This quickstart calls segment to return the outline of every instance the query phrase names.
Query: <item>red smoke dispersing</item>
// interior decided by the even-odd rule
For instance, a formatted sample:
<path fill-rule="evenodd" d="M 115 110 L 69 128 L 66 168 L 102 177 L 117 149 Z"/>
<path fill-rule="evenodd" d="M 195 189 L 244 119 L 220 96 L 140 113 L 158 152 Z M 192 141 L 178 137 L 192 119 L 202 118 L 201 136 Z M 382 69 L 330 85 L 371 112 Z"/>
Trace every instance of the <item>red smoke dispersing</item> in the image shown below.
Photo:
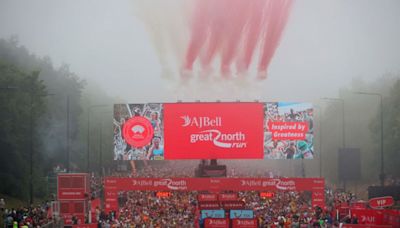
<path fill-rule="evenodd" d="M 273 56 L 281 38 L 284 29 L 288 19 L 293 0 L 254 0 L 250 1 L 236 0 L 196 0 L 191 23 L 190 39 L 186 51 L 183 67 L 183 71 L 191 71 L 196 60 L 199 59 L 200 65 L 204 72 L 208 72 L 211 68 L 211 64 L 217 55 L 221 58 L 220 69 L 221 75 L 225 78 L 231 77 L 231 69 L 232 63 L 234 63 L 239 76 L 247 72 L 252 61 L 256 49 L 259 48 L 259 61 L 257 67 L 259 79 L 265 79 L 267 75 L 267 70 Z"/>

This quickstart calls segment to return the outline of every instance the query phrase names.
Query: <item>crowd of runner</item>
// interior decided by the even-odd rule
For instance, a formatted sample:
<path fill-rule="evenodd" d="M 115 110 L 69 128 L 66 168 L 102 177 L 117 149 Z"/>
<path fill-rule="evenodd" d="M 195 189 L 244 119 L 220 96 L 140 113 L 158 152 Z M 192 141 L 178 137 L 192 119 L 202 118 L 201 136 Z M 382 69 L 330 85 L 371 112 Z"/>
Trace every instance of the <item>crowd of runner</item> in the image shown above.
<path fill-rule="evenodd" d="M 346 202 L 349 206 L 352 202 L 358 201 L 356 195 L 350 192 L 336 191 L 330 189 L 326 189 L 326 208 L 311 207 L 311 192 L 275 192 L 274 196 L 270 198 L 262 198 L 258 191 L 237 192 L 240 201 L 244 201 L 246 209 L 250 209 L 254 211 L 254 215 L 260 227 L 338 227 L 340 223 L 358 223 L 357 219 L 353 220 L 346 218 L 336 219 L 336 206 Z M 197 196 L 197 192 L 171 192 L 171 196 L 166 198 L 158 197 L 155 192 L 147 191 L 133 191 L 135 192 L 120 193 L 119 201 L 120 209 L 117 217 L 115 214 L 100 216 L 102 227 L 194 227 L 195 222 L 200 222 L 198 214 L 200 210 L 198 206 Z M 114 176 L 144 177 L 148 178 L 155 177 L 193 177 L 194 171 L 194 167 L 199 163 L 197 162 L 187 166 L 176 167 L 173 162 L 165 166 L 146 166 L 131 173 L 115 173 Z M 238 167 L 230 169 L 227 173 L 229 177 L 266 177 L 273 178 L 280 177 L 279 173 L 274 171 L 264 171 L 252 169 L 250 173 L 245 169 Z"/>
<path fill-rule="evenodd" d="M 98 217 L 103 227 L 155 227 L 194 227 L 196 222 L 202 223 L 200 217 L 195 215 L 199 213 L 197 197 L 198 192 L 171 192 L 170 196 L 166 198 L 157 196 L 156 192 L 150 191 L 135 191 L 120 193 L 119 202 L 121 206 L 117 217 L 114 212 L 108 215 L 103 214 Z M 334 207 L 327 206 L 327 208 L 311 207 L 311 192 L 276 192 L 274 196 L 270 198 L 262 198 L 259 191 L 247 191 L 245 192 L 238 192 L 238 199 L 244 202 L 244 209 L 250 209 L 254 211 L 254 215 L 260 227 L 338 227 L 340 222 L 358 223 L 356 221 L 336 221 Z M 339 202 L 345 202 L 353 194 L 336 192 L 331 196 Z"/>
<path fill-rule="evenodd" d="M 342 218 L 338 221 L 336 217 L 336 206 L 345 203 L 349 205 L 357 200 L 356 194 L 350 192 L 336 191 L 326 188 L 326 208 L 311 207 L 311 192 L 275 192 L 273 197 L 263 198 L 258 191 L 237 192 L 239 200 L 244 202 L 245 209 L 252 209 L 260 227 L 306 227 L 310 226 L 319 227 L 336 227 L 340 222 L 355 223 L 359 221 Z M 194 191 L 190 192 L 182 192 L 174 191 L 167 197 L 161 197 L 152 191 L 119 192 L 119 211 L 108 214 L 101 210 L 97 210 L 96 217 L 100 227 L 155 227 L 194 227 L 197 221 L 201 223 L 199 214 L 200 210 L 197 198 L 198 193 Z M 30 208 L 7 209 L 5 203 L 0 201 L 4 227 L 40 227 L 50 222 L 52 218 L 48 214 L 48 204 Z M 173 162 L 163 166 L 145 166 L 133 172 L 116 173 L 112 175 L 123 177 L 143 177 L 147 178 L 158 177 L 193 177 L 196 161 L 189 165 L 177 168 Z M 254 170 L 248 171 L 239 167 L 228 170 L 228 177 L 267 177 L 271 178 L 280 177 L 279 172 Z M 92 198 L 101 196 L 102 180 L 99 176 L 92 175 L 91 182 Z M 393 180 L 394 185 L 398 180 Z"/>

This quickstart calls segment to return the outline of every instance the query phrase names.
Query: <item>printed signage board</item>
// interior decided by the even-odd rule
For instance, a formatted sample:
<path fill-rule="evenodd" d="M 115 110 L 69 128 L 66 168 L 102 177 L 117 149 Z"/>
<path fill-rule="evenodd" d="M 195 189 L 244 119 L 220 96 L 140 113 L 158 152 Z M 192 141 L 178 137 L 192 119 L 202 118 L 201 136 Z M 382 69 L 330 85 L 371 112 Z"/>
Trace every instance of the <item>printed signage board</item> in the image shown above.
<path fill-rule="evenodd" d="M 114 104 L 114 160 L 121 160 L 211 159 L 312 159 L 314 155 L 313 140 L 313 109 L 311 103 L 281 102 L 215 102 L 199 103 L 159 103 L 137 104 Z"/>

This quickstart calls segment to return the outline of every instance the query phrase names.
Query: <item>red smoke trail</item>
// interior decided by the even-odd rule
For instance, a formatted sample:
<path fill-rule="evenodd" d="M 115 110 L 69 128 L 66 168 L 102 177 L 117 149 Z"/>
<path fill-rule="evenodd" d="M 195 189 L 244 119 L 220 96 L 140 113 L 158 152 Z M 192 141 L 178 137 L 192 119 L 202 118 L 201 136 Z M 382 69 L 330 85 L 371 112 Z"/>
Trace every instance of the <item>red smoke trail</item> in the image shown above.
<path fill-rule="evenodd" d="M 193 64 L 199 54 L 200 50 L 203 46 L 206 40 L 207 36 L 207 31 L 209 23 L 208 17 L 204 17 L 205 12 L 209 12 L 211 5 L 209 0 L 203 0 L 197 1 L 194 12 L 192 24 L 191 35 L 188 48 L 186 54 L 185 62 L 184 67 L 185 70 L 192 70 Z"/>
<path fill-rule="evenodd" d="M 209 17 L 210 22 L 208 32 L 209 34 L 207 46 L 204 51 L 200 57 L 201 64 L 204 69 L 207 70 L 210 68 L 210 64 L 215 56 L 216 52 L 219 50 L 224 38 L 224 34 L 223 29 L 224 31 L 226 21 L 224 15 L 221 15 L 221 12 L 224 8 L 225 4 L 224 0 L 214 1 L 214 7 L 210 8 Z M 214 32 L 218 30 L 220 32 Z"/>
<path fill-rule="evenodd" d="M 256 47 L 259 42 L 258 42 L 261 31 L 261 27 L 263 16 L 263 10 L 266 4 L 268 4 L 270 0 L 254 0 L 249 2 L 251 2 L 250 13 L 248 14 L 249 20 L 247 25 L 247 29 L 243 38 L 243 48 L 240 56 L 237 62 L 237 67 L 239 74 L 243 74 L 247 71 L 249 67 Z"/>
<path fill-rule="evenodd" d="M 278 1 L 271 1 L 269 6 L 267 9 L 267 20 L 265 20 L 266 31 L 265 31 L 262 43 L 260 60 L 258 68 L 258 75 L 259 79 L 265 79 L 267 76 L 267 69 L 278 45 L 285 26 L 287 22 L 290 10 L 292 4 L 292 0 L 282 0 Z"/>
<path fill-rule="evenodd" d="M 217 55 L 221 55 L 221 73 L 223 77 L 229 77 L 232 63 L 236 59 L 236 67 L 239 73 L 244 73 L 249 69 L 255 50 L 260 46 L 260 55 L 258 69 L 260 78 L 265 78 L 267 70 L 273 56 L 281 38 L 284 28 L 287 22 L 291 6 L 293 0 L 253 0 L 249 1 L 241 0 L 196 0 L 195 8 L 192 18 L 190 41 L 186 50 L 186 57 L 183 66 L 183 70 L 188 71 L 192 71 L 194 62 L 198 59 L 200 60 L 202 71 L 207 71 L 211 68 L 210 66 Z"/>
<path fill-rule="evenodd" d="M 221 67 L 221 72 L 222 76 L 226 78 L 230 76 L 230 66 L 233 59 L 235 58 L 237 50 L 239 47 L 241 39 L 247 20 L 247 14 L 250 4 L 248 2 L 240 0 L 230 0 L 228 4 L 231 6 L 227 9 L 225 9 L 226 13 L 228 16 L 228 21 L 225 34 L 226 39 L 224 41 L 221 56 L 222 54 Z"/>

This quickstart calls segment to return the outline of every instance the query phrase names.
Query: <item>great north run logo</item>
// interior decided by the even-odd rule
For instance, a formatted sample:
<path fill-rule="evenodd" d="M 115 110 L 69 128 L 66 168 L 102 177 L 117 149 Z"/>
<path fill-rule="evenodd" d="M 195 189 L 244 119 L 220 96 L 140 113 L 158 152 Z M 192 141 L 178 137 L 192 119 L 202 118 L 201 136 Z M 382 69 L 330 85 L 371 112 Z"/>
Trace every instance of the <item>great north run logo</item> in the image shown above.
<path fill-rule="evenodd" d="M 194 144 L 200 142 L 206 142 L 208 141 L 213 143 L 216 147 L 223 148 L 247 148 L 246 136 L 242 131 L 238 131 L 231 133 L 224 133 L 217 129 L 216 128 L 222 127 L 222 117 L 212 117 L 214 118 L 204 116 L 200 117 L 191 117 L 187 115 L 179 116 L 183 120 L 182 127 L 195 127 L 201 129 L 206 127 L 212 129 L 203 130 L 196 133 L 190 134 L 190 143 Z"/>

